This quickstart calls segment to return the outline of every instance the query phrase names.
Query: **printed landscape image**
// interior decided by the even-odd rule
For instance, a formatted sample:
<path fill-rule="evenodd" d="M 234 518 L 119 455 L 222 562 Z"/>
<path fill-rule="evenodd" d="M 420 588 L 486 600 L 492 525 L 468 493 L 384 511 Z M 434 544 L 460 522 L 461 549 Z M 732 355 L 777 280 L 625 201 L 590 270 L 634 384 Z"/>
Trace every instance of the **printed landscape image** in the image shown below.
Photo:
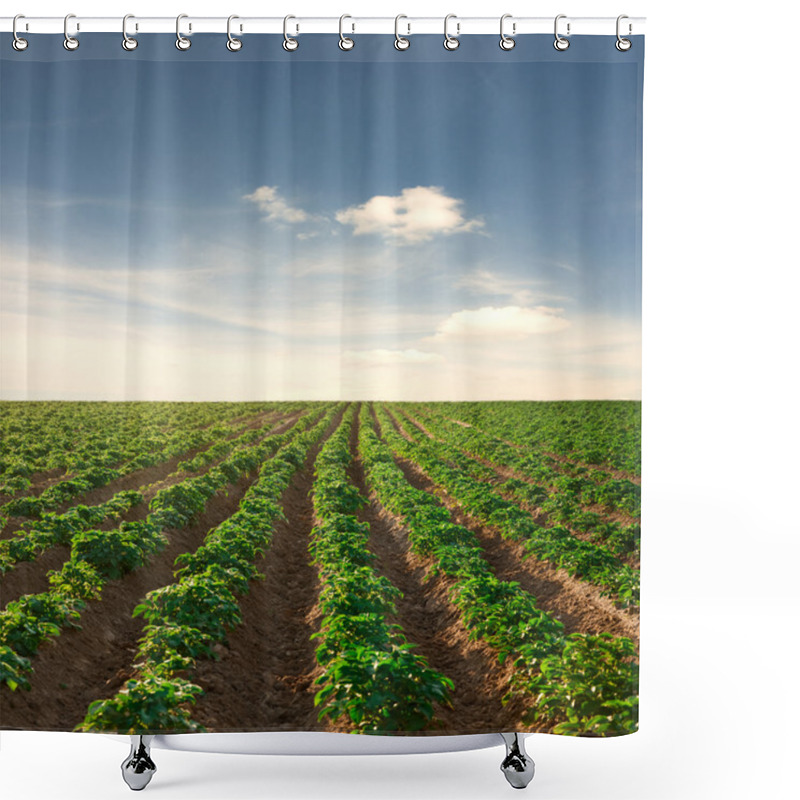
<path fill-rule="evenodd" d="M 330 731 L 429 735 L 525 731 L 608 737 L 635 731 L 638 723 L 641 370 L 641 47 L 624 56 L 597 36 L 565 53 L 499 49 L 496 37 L 476 37 L 455 57 L 436 37 L 415 39 L 410 58 L 379 37 L 361 38 L 353 53 L 342 55 L 333 38 L 309 36 L 294 55 L 277 45 L 264 59 L 196 45 L 184 54 L 169 40 L 156 59 L 118 47 L 66 54 L 59 40 L 31 58 L 1 54 L 0 190 L 0 729 L 136 732 Z"/>
<path fill-rule="evenodd" d="M 272 730 L 455 733 L 521 730 L 597 735 L 628 733 L 637 727 L 640 470 L 639 445 L 640 405 L 633 402 L 522 403 L 4 403 L 2 409 L 2 602 L 0 617 L 0 699 L 3 728 L 129 732 Z"/>

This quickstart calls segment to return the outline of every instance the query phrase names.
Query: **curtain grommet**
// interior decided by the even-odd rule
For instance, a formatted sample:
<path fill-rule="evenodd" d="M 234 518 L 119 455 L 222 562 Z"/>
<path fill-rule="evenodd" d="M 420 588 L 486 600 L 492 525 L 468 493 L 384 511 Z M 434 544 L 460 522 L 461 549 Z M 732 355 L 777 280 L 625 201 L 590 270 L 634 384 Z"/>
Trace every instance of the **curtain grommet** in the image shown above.
<path fill-rule="evenodd" d="M 338 45 L 341 50 L 345 51 L 349 51 L 353 49 L 355 43 L 353 39 L 345 36 L 343 32 L 343 24 L 345 19 L 352 19 L 351 15 L 345 14 L 340 17 L 339 24 L 339 40 Z M 354 24 L 352 24 L 352 31 L 356 30 Z"/>
<path fill-rule="evenodd" d="M 459 39 L 457 38 L 460 32 L 460 24 L 457 20 L 456 27 L 456 35 L 454 36 L 450 35 L 448 31 L 448 24 L 450 19 L 457 19 L 457 15 L 453 14 L 449 14 L 445 17 L 444 24 L 444 37 L 443 46 L 449 51 L 456 51 L 460 45 Z"/>
<path fill-rule="evenodd" d="M 191 40 L 181 34 L 180 27 L 181 19 L 188 18 L 188 14 L 179 14 L 176 19 L 176 40 L 175 45 L 178 50 L 185 51 L 191 47 Z"/>
<path fill-rule="evenodd" d="M 409 48 L 411 43 L 409 38 L 407 38 L 410 34 L 410 23 L 407 23 L 407 36 L 405 37 L 400 36 L 399 31 L 399 23 L 400 19 L 407 19 L 407 15 L 402 14 L 395 17 L 395 37 L 394 46 L 397 51 L 404 51 Z"/>
<path fill-rule="evenodd" d="M 228 17 L 227 26 L 227 38 L 226 47 L 231 52 L 237 52 L 242 49 L 243 43 L 241 39 L 233 36 L 231 30 L 231 24 L 234 19 L 239 19 L 238 15 L 232 15 Z M 240 33 L 241 31 L 241 25 L 240 27 Z"/>
<path fill-rule="evenodd" d="M 288 15 L 284 17 L 283 30 L 284 41 L 282 43 L 283 49 L 288 52 L 294 52 L 299 46 L 299 39 L 289 36 L 288 31 L 288 21 L 291 19 L 296 19 L 296 17 L 292 15 Z M 295 31 L 299 31 L 299 26 L 297 26 Z"/>
<path fill-rule="evenodd" d="M 135 18 L 133 14 L 128 14 L 123 17 L 122 26 L 122 36 L 123 36 L 121 44 L 122 48 L 130 52 L 136 49 L 139 43 L 137 39 L 128 35 L 127 30 L 127 20 Z"/>
<path fill-rule="evenodd" d="M 28 40 L 19 36 L 17 29 L 17 23 L 19 19 L 25 19 L 24 15 L 19 14 L 14 16 L 12 24 L 12 35 L 13 33 L 12 45 L 13 49 L 18 52 L 22 52 L 28 48 L 29 44 Z"/>
<path fill-rule="evenodd" d="M 566 51 L 570 45 L 570 41 L 559 33 L 559 20 L 568 18 L 565 14 L 560 14 L 555 17 L 554 24 L 554 47 L 557 51 L 562 52 Z M 569 36 L 571 26 L 569 22 L 567 24 L 567 36 Z"/>
<path fill-rule="evenodd" d="M 512 23 L 512 35 L 507 35 L 504 30 L 504 24 L 506 19 L 512 18 L 512 14 L 503 14 L 500 19 L 500 38 L 499 45 L 502 50 L 507 51 L 514 49 L 516 42 L 513 36 L 516 32 L 516 23 Z"/>
<path fill-rule="evenodd" d="M 68 27 L 69 19 L 76 18 L 76 14 L 67 14 L 64 19 L 64 36 L 63 47 L 68 51 L 73 51 L 78 49 L 80 43 L 78 38 L 74 37 L 69 34 Z M 79 24 L 75 29 L 79 31 Z"/>

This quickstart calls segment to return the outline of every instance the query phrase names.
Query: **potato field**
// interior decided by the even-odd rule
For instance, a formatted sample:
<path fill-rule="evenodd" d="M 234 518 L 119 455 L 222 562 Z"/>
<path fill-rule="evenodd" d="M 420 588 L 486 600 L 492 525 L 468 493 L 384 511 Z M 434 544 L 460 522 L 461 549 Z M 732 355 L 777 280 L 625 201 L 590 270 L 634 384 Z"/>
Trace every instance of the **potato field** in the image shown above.
<path fill-rule="evenodd" d="M 638 631 L 640 508 L 640 403 L 620 401 L 418 403 L 350 402 L 198 403 L 0 402 L 0 729 L 127 732 L 332 731 L 366 733 L 462 734 L 513 730 L 603 736 L 631 733 L 638 725 Z"/>

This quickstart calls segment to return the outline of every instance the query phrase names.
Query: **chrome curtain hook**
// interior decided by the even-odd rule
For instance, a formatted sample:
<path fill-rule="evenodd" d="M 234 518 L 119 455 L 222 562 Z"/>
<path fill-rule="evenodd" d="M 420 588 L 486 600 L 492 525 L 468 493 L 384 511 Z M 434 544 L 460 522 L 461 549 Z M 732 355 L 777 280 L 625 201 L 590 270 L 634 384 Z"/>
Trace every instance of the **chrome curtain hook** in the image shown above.
<path fill-rule="evenodd" d="M 77 38 L 70 36 L 68 29 L 69 19 L 76 18 L 76 14 L 66 14 L 64 21 L 64 40 L 63 45 L 66 50 L 73 51 L 79 47 L 79 41 Z M 77 25 L 75 30 L 79 30 L 79 25 Z"/>
<path fill-rule="evenodd" d="M 504 51 L 508 51 L 514 48 L 516 43 L 514 38 L 504 33 L 504 26 L 505 20 L 512 18 L 512 14 L 503 14 L 500 19 L 500 40 L 499 45 Z M 512 33 L 516 33 L 516 27 L 515 23 L 512 23 Z"/>
<path fill-rule="evenodd" d="M 621 35 L 620 30 L 621 26 L 620 24 L 623 19 L 629 19 L 628 15 L 621 15 L 617 18 L 616 25 L 616 34 L 617 40 L 615 44 L 616 47 L 619 51 L 624 52 L 628 50 L 632 47 L 632 43 L 630 39 L 624 38 Z M 632 27 L 629 23 L 629 34 L 631 33 Z"/>
<path fill-rule="evenodd" d="M 569 40 L 560 35 L 559 30 L 559 20 L 568 18 L 565 14 L 560 14 L 555 17 L 554 26 L 554 37 L 555 35 L 554 46 L 557 51 L 564 51 L 569 48 L 570 44 Z M 569 36 L 570 30 L 570 23 L 567 23 L 567 33 Z"/>
<path fill-rule="evenodd" d="M 29 43 L 26 39 L 19 37 L 17 30 L 17 23 L 19 19 L 25 19 L 24 15 L 19 14 L 13 17 L 12 30 L 13 36 L 12 45 L 15 50 L 20 52 L 26 50 Z"/>
<path fill-rule="evenodd" d="M 188 14 L 179 14 L 176 19 L 176 48 L 182 51 L 188 50 L 191 45 L 191 40 L 181 34 L 180 25 L 182 19 L 188 18 Z"/>
<path fill-rule="evenodd" d="M 134 51 L 138 46 L 138 39 L 129 36 L 127 32 L 127 20 L 136 18 L 132 14 L 128 14 L 123 17 L 122 26 L 122 37 L 123 35 L 121 46 L 127 51 Z"/>
<path fill-rule="evenodd" d="M 456 36 L 451 36 L 448 31 L 448 24 L 450 19 L 457 19 L 457 15 L 453 14 L 449 14 L 445 17 L 444 24 L 444 41 L 443 43 L 446 50 L 453 51 L 459 48 L 460 42 L 457 37 L 460 31 L 460 23 L 457 22 L 456 27 Z"/>
<path fill-rule="evenodd" d="M 238 15 L 232 15 L 228 17 L 227 28 L 227 36 L 228 40 L 226 44 L 227 49 L 232 52 L 237 52 L 242 48 L 243 44 L 242 40 L 233 36 L 231 30 L 231 24 L 233 19 L 239 19 Z"/>
<path fill-rule="evenodd" d="M 402 14 L 395 17 L 395 38 L 394 47 L 399 51 L 407 50 L 410 46 L 410 38 L 401 37 L 399 33 L 399 23 L 400 19 L 407 19 L 406 15 Z M 410 23 L 407 23 L 407 36 L 410 36 Z"/>
<path fill-rule="evenodd" d="M 297 49 L 299 45 L 299 40 L 296 38 L 290 37 L 288 33 L 288 21 L 291 19 L 297 19 L 292 15 L 288 15 L 284 17 L 283 32 L 284 40 L 282 44 L 284 50 L 291 52 Z M 299 25 L 296 29 L 299 30 Z"/>
<path fill-rule="evenodd" d="M 352 19 L 351 15 L 345 14 L 340 17 L 339 24 L 339 47 L 344 51 L 350 51 L 354 46 L 354 40 L 348 37 L 345 37 L 343 31 L 343 24 L 345 19 Z M 353 23 L 351 23 L 352 31 L 354 31 L 355 27 Z"/>

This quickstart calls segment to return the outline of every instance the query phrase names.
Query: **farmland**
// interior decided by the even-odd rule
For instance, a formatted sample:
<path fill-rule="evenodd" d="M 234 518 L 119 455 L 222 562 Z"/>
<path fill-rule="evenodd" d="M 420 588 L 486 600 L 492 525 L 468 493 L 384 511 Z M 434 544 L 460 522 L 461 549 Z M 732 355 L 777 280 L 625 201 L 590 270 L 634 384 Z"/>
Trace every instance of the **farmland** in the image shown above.
<path fill-rule="evenodd" d="M 637 728 L 640 492 L 640 403 L 639 402 L 342 403 L 0 403 L 0 728 L 129 732 L 318 731 L 431 734 L 526 730 L 604 737 L 632 732 Z"/>

